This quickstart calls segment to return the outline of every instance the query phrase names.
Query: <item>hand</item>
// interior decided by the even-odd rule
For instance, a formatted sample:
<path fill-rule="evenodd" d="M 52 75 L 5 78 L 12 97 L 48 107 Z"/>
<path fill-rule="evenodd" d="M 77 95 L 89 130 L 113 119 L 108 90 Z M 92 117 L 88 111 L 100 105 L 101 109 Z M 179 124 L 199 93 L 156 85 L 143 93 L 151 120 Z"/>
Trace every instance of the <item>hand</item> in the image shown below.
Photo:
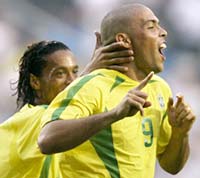
<path fill-rule="evenodd" d="M 134 115 L 139 111 L 142 116 L 144 115 L 144 111 L 143 109 L 151 106 L 151 102 L 147 101 L 147 99 L 148 95 L 145 93 L 141 91 L 147 84 L 152 77 L 154 73 L 152 72 L 150 73 L 149 73 L 147 77 L 140 82 L 138 86 L 129 91 L 122 101 L 121 102 L 114 110 L 114 112 L 117 114 L 115 115 L 118 120 L 128 116 L 130 116 Z"/>
<path fill-rule="evenodd" d="M 123 66 L 123 64 L 128 63 L 134 60 L 133 53 L 133 51 L 124 46 L 123 42 L 115 42 L 111 44 L 106 46 L 102 46 L 101 37 L 100 33 L 96 32 L 95 31 L 96 39 L 96 45 L 91 62 L 88 64 L 84 70 L 81 75 L 87 74 L 88 73 L 96 69 L 103 68 L 105 68 L 119 71 L 120 72 L 125 72 L 129 69 L 127 67 Z"/>
<path fill-rule="evenodd" d="M 180 94 L 179 94 L 175 97 L 177 97 L 177 101 L 175 105 L 174 106 L 174 102 L 172 98 L 169 98 L 168 105 L 168 109 L 167 109 L 169 120 L 169 122 L 172 127 L 172 130 L 176 133 L 174 134 L 179 134 L 185 136 L 183 135 L 187 135 L 187 134 L 191 128 L 193 123 L 195 120 L 195 116 L 191 109 L 189 105 L 184 102 L 184 97 Z"/>

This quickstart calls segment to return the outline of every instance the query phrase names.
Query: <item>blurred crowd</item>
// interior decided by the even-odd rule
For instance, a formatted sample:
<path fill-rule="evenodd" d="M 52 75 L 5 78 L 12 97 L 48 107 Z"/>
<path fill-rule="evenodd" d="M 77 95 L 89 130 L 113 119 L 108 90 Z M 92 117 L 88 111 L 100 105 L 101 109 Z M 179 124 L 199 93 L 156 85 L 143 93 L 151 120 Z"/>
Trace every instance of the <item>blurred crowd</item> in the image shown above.
<path fill-rule="evenodd" d="M 179 0 L 87 0 L 13 0 L 0 0 L 0 58 L 1 62 L 0 67 L 0 79 L 1 83 L 0 92 L 0 123 L 4 121 L 16 111 L 16 98 L 14 95 L 16 86 L 9 84 L 16 82 L 18 75 L 18 61 L 27 45 L 40 40 L 58 40 L 63 42 L 69 46 L 76 56 L 81 69 L 90 61 L 95 44 L 94 30 L 99 30 L 99 26 L 102 19 L 106 12 L 113 8 L 124 4 L 136 2 L 142 3 L 150 7 L 156 14 L 159 17 L 161 25 L 168 31 L 167 48 L 166 52 L 167 60 L 165 64 L 165 70 L 160 75 L 171 85 L 174 95 L 179 92 L 183 93 L 186 99 L 191 105 L 194 111 L 197 116 L 197 120 L 193 127 L 191 135 L 191 155 L 187 164 L 183 170 L 178 175 L 172 176 L 164 172 L 158 167 L 156 174 L 156 178 L 186 178 L 190 177 L 195 178 L 200 178 L 200 156 L 198 149 L 200 146 L 200 133 L 198 117 L 200 116 L 200 71 L 198 68 L 200 64 L 200 1 L 196 0 L 185 1 Z"/>

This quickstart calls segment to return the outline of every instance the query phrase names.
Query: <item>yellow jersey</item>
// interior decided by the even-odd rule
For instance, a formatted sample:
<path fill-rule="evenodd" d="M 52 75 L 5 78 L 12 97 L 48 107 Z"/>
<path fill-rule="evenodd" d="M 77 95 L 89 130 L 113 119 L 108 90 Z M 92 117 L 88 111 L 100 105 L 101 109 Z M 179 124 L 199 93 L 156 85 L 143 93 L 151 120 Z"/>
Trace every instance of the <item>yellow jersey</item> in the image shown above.
<path fill-rule="evenodd" d="M 37 141 L 40 129 L 41 123 L 41 118 L 44 112 L 48 105 L 33 106 L 27 103 L 20 111 L 15 114 L 10 118 L 0 125 L 0 177 L 3 178 L 58 178 L 59 174 L 55 158 L 55 156 L 51 155 L 46 156 L 41 153 L 37 144 Z"/>
<path fill-rule="evenodd" d="M 110 126 L 102 130 L 87 141 L 73 149 L 65 152 L 59 155 L 59 167 L 63 178 L 149 178 L 153 178 L 154 176 L 156 158 L 157 154 L 161 154 L 169 142 L 171 134 L 171 128 L 169 124 L 166 112 L 168 99 L 171 95 L 171 90 L 166 82 L 155 74 L 143 90 L 148 94 L 148 101 L 151 101 L 152 106 L 144 109 L 144 116 L 142 117 L 139 112 L 135 116 L 128 117 L 114 123 Z M 137 86 L 139 83 L 131 79 L 125 75 L 116 71 L 104 69 L 98 69 L 87 75 L 76 80 L 55 98 L 44 113 L 42 120 L 42 126 L 57 119 L 77 119 L 104 112 L 111 110 L 118 105 L 129 90 Z"/>

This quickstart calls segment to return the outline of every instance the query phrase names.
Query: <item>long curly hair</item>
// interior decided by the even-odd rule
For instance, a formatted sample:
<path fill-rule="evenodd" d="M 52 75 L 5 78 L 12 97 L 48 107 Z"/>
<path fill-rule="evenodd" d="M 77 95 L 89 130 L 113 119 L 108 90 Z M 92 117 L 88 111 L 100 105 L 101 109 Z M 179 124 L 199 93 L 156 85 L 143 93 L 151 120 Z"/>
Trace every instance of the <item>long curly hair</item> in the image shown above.
<path fill-rule="evenodd" d="M 34 101 L 36 96 L 35 90 L 31 87 L 30 82 L 30 74 L 33 74 L 38 77 L 41 77 L 43 70 L 46 66 L 48 62 L 46 58 L 45 59 L 46 56 L 51 54 L 58 50 L 70 50 L 68 46 L 61 42 L 55 41 L 39 41 L 41 42 L 31 44 L 31 45 L 27 47 L 27 49 L 22 56 L 19 61 L 19 77 L 17 83 L 16 91 L 15 95 L 17 95 L 17 107 L 20 108 L 26 104 L 30 104 L 35 105 Z"/>

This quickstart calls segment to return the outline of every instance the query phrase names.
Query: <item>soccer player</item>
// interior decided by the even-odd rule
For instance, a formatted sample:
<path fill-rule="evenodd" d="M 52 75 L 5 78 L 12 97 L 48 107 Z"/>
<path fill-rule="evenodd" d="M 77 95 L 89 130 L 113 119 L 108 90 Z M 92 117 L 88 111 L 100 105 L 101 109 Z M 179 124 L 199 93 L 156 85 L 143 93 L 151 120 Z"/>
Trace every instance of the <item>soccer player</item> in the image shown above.
<path fill-rule="evenodd" d="M 125 65 L 129 70 L 123 74 L 115 70 L 101 69 L 96 70 L 85 76 L 76 80 L 67 88 L 54 99 L 45 112 L 42 119 L 42 124 L 43 128 L 40 134 L 38 141 L 41 151 L 46 154 L 62 152 L 59 156 L 59 165 L 61 172 L 63 178 L 72 177 L 92 178 L 96 177 L 109 178 L 153 178 L 154 174 L 156 158 L 157 157 L 163 169 L 172 174 L 179 172 L 184 165 L 189 155 L 188 135 L 191 127 L 195 119 L 195 117 L 188 104 L 186 104 L 182 95 L 177 95 L 177 102 L 174 103 L 170 88 L 164 80 L 151 72 L 158 73 L 163 70 L 165 58 L 163 51 L 166 46 L 166 40 L 167 32 L 160 26 L 158 18 L 154 14 L 148 7 L 140 4 L 131 4 L 119 8 L 108 13 L 104 18 L 101 25 L 102 44 L 106 45 L 118 41 L 122 41 L 126 46 L 134 51 L 134 60 L 130 63 Z"/>
<path fill-rule="evenodd" d="M 66 45 L 60 42 L 54 41 L 42 41 L 29 46 L 20 60 L 19 65 L 19 77 L 17 89 L 17 102 L 21 110 L 15 114 L 1 125 L 0 126 L 0 178 L 59 178 L 59 171 L 55 163 L 57 158 L 53 155 L 42 155 L 37 145 L 37 139 L 39 134 L 40 128 L 41 117 L 51 100 L 77 77 L 78 71 L 78 67 L 74 55 Z M 125 61 L 121 61 L 121 57 L 126 57 L 126 62 L 129 62 L 133 60 L 133 52 L 130 50 L 125 48 L 122 43 L 114 43 L 105 47 L 100 47 L 100 39 L 97 33 L 97 48 L 94 53 L 92 61 L 82 73 L 86 73 L 97 68 L 103 67 L 114 68 L 121 71 L 127 70 L 123 66 L 117 65 Z M 112 63 L 107 63 L 107 58 L 111 59 Z M 115 49 L 122 49 L 119 53 Z"/>

